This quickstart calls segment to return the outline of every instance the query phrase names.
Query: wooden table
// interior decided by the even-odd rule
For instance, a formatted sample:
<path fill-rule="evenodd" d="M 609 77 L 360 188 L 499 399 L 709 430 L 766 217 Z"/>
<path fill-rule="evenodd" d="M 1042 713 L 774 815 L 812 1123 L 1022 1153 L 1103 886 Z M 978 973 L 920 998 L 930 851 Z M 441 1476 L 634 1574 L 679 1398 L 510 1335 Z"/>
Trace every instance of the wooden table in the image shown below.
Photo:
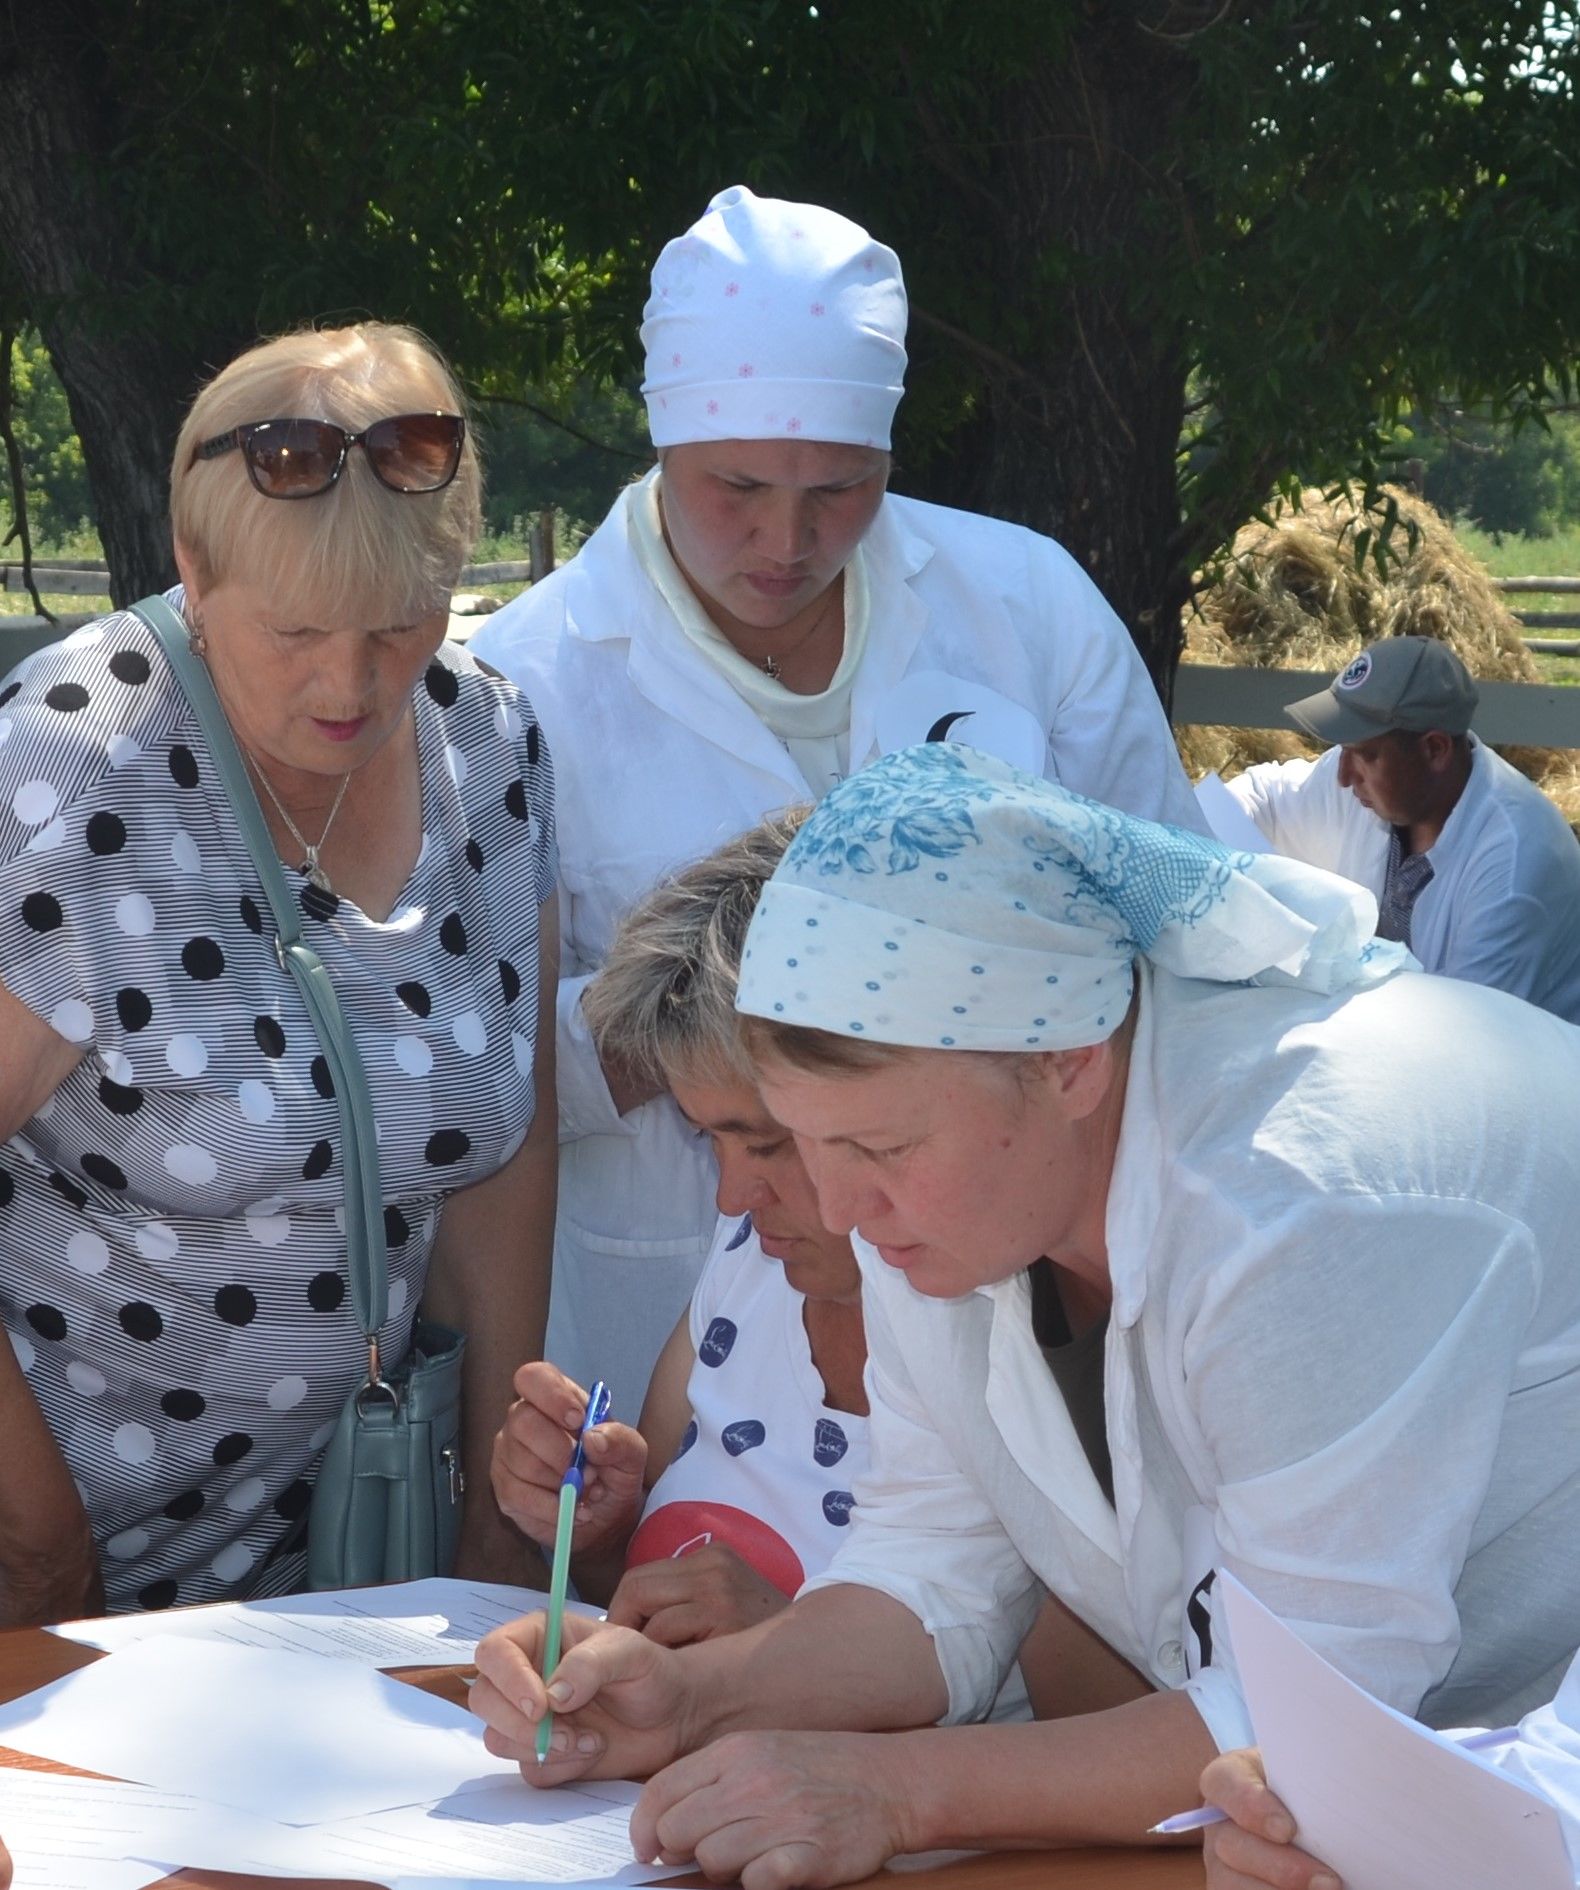
<path fill-rule="evenodd" d="M 868 1881 L 872 1890 L 1048 1890 L 1202 1890 L 1204 1879 L 1199 1852 L 1128 1849 L 1049 1853 L 1002 1854 L 945 1865 L 924 1874 L 880 1877 Z M 0 1702 L 10 1700 L 101 1657 L 96 1651 L 39 1630 L 0 1631 Z M 165 1881 L 184 1890 L 280 1890 L 283 1880 L 246 1877 L 210 1872 L 184 1872 Z M 402 1678 L 457 1700 L 465 1698 L 458 1667 L 403 1672 Z M 0 1748 L 0 1763 L 46 1770 L 67 1770 L 35 1758 Z M 701 1876 L 670 1880 L 681 1890 L 706 1883 Z M 328 1890 L 316 1879 L 306 1890 Z"/>

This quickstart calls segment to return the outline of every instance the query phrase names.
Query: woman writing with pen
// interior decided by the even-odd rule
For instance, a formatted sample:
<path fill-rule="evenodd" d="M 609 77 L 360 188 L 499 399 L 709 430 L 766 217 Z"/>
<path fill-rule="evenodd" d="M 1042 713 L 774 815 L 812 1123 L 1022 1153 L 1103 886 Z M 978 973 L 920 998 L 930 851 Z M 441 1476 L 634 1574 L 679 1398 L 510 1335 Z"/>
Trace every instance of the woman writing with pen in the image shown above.
<path fill-rule="evenodd" d="M 1232 1650 L 1212 1609 L 1215 1570 L 1226 1567 L 1339 1668 L 1387 1702 L 1439 1725 L 1506 1722 L 1551 1693 L 1579 1635 L 1580 1466 L 1550 1443 L 1580 1425 L 1580 1301 L 1565 1125 L 1580 1101 L 1580 1040 L 1571 1028 L 1503 994 L 1416 974 L 1398 948 L 1376 944 L 1369 896 L 1328 876 L 1126 817 L 964 748 L 936 744 L 888 756 L 830 791 L 786 853 L 753 917 L 739 985 L 764 1101 L 796 1137 L 830 1226 L 857 1228 L 870 1354 L 872 1463 L 838 1557 L 785 1612 L 728 1640 L 671 1651 L 618 1627 L 576 1621 L 556 1672 L 540 1674 L 541 1622 L 532 1618 L 485 1641 L 473 1700 L 496 1750 L 526 1755 L 546 1704 L 556 1712 L 555 1746 L 538 1778 L 651 1775 L 632 1822 L 637 1849 L 760 1889 L 851 1880 L 906 1850 L 1126 1842 L 1191 1801 L 1212 1754 L 1250 1741 Z M 1148 1694 L 1058 1723 L 973 1728 L 1046 1587 L 1152 1683 Z"/>
<path fill-rule="evenodd" d="M 752 908 L 798 823 L 784 816 L 753 830 L 651 893 L 625 920 L 583 1006 L 600 1051 L 644 1072 L 672 1095 L 698 1138 L 710 1141 L 719 1161 L 719 1226 L 698 1289 L 660 1356 L 638 1422 L 601 1422 L 587 1434 L 585 1490 L 573 1534 L 572 1576 L 579 1596 L 610 1608 L 610 1617 L 672 1645 L 734 1631 L 786 1606 L 804 1578 L 825 1566 L 845 1532 L 852 1460 L 865 1457 L 864 1339 L 859 1273 L 847 1238 L 826 1232 L 792 1139 L 768 1117 L 757 1095 L 734 1006 L 736 971 Z M 533 1541 L 552 1546 L 560 1487 L 588 1394 L 547 1360 L 523 1365 L 516 1377 L 517 1398 L 496 1441 L 492 1481 L 500 1507 Z"/>
<path fill-rule="evenodd" d="M 580 1597 L 608 1606 L 609 1618 L 670 1647 L 721 1637 L 781 1612 L 804 1582 L 824 1570 L 850 1531 L 855 1488 L 870 1469 L 861 1276 L 848 1237 L 827 1231 L 794 1139 L 768 1114 L 757 1091 L 734 1002 L 740 955 L 757 900 L 804 817 L 804 809 L 771 818 L 654 890 L 628 915 L 583 1003 L 601 1049 L 661 1082 L 718 1156 L 720 1225 L 692 1304 L 663 1353 L 638 1425 L 599 1423 L 587 1432 L 584 1500 L 576 1513 L 571 1570 Z M 536 1542 L 552 1545 L 563 1478 L 589 1396 L 548 1361 L 518 1371 L 518 1398 L 496 1443 L 493 1484 L 502 1509 Z M 995 1717 L 1027 1716 L 1026 1690 L 1043 1712 L 1145 1691 L 1144 1682 L 1061 1608 L 1051 1604 L 1038 1619 L 994 1708 Z"/>

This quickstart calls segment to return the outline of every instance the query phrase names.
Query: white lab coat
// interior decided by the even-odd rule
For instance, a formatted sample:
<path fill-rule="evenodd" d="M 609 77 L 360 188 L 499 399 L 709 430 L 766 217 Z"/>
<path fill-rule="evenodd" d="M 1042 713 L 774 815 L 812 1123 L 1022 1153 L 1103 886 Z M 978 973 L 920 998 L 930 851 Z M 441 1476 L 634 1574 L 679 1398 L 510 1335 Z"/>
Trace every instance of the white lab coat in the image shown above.
<path fill-rule="evenodd" d="M 849 1538 L 814 1587 L 858 1581 L 903 1601 L 934 1636 L 955 1721 L 980 1715 L 1029 1622 L 1043 1583 L 1159 1686 L 1187 1687 L 1220 1748 L 1251 1743 L 1230 1648 L 1211 1634 L 1210 1571 L 1226 1567 L 1335 1665 L 1389 1704 L 1438 1724 L 1501 1723 L 1551 1695 L 1580 1632 L 1580 1312 L 1572 1125 L 1580 1115 L 1580 1031 L 1503 994 L 1413 972 L 1342 999 L 1188 981 L 1147 973 L 1106 1220 L 1114 1297 L 1105 1355 L 1105 1401 L 1115 1503 L 1105 1501 L 1032 1332 L 1025 1274 L 951 1300 L 925 1298 L 860 1242 L 869 1346 L 870 1475 L 857 1479 Z"/>
<path fill-rule="evenodd" d="M 573 562 L 494 616 L 470 647 L 524 689 L 541 721 L 555 760 L 563 941 L 557 1052 L 562 1152 L 549 1355 L 575 1378 L 606 1377 L 629 1416 L 639 1409 L 652 1364 L 699 1276 L 716 1221 L 712 1156 L 665 1097 L 618 1117 L 580 1015 L 580 993 L 605 956 L 620 918 L 657 881 L 778 809 L 813 797 L 789 752 L 686 637 L 632 549 L 627 517 L 634 489 L 621 497 Z M 893 727 L 888 702 L 901 678 L 929 670 L 983 684 L 1033 716 L 1047 735 L 1046 775 L 1134 813 L 1203 829 L 1155 692 L 1128 635 L 1079 566 L 1052 540 L 1002 522 L 889 495 L 863 543 L 870 595 L 868 642 L 852 694 L 850 753 L 864 764 L 879 751 L 877 721 L 885 720 L 885 749 L 925 739 L 928 725 Z"/>
<path fill-rule="evenodd" d="M 1428 854 L 1434 873 L 1412 908 L 1411 949 L 1428 971 L 1497 987 L 1580 1024 L 1580 845 L 1555 805 L 1533 784 L 1473 736 L 1473 763 L 1467 786 Z M 1340 750 L 1335 746 L 1316 761 L 1258 764 L 1226 785 L 1275 850 L 1357 881 L 1381 899 L 1386 873 L 1390 828 L 1336 779 Z"/>

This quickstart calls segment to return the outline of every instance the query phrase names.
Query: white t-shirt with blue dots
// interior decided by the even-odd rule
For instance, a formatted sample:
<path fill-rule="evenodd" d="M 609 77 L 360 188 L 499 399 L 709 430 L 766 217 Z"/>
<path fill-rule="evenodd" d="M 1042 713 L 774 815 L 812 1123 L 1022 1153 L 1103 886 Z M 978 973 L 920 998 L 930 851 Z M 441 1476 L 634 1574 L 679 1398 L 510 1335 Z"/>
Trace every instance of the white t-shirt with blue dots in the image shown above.
<path fill-rule="evenodd" d="M 867 1418 L 827 1407 L 803 1321 L 804 1297 L 788 1285 L 781 1265 L 764 1254 L 749 1221 L 722 1220 L 691 1303 L 690 1322 L 696 1357 L 687 1385 L 692 1417 L 676 1457 L 655 1483 L 627 1555 L 628 1566 L 681 1553 L 718 1541 L 730 1547 L 788 1595 L 826 1566 L 846 1533 L 854 1501 L 852 1480 L 868 1468 Z"/>

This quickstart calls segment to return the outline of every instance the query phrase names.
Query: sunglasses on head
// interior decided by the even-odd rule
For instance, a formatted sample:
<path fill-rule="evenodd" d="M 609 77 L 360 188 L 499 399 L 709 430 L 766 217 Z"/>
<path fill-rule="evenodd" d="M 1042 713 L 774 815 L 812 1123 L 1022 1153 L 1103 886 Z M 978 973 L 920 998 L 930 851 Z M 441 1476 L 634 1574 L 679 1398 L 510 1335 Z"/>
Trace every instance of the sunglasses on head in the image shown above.
<path fill-rule="evenodd" d="M 406 495 L 440 491 L 455 479 L 465 437 L 465 421 L 460 415 L 432 411 L 387 417 L 354 434 L 331 422 L 301 418 L 279 418 L 240 425 L 195 447 L 192 464 L 241 449 L 253 486 L 266 497 L 291 500 L 321 496 L 339 480 L 352 447 L 360 445 L 376 478 L 388 489 Z"/>

